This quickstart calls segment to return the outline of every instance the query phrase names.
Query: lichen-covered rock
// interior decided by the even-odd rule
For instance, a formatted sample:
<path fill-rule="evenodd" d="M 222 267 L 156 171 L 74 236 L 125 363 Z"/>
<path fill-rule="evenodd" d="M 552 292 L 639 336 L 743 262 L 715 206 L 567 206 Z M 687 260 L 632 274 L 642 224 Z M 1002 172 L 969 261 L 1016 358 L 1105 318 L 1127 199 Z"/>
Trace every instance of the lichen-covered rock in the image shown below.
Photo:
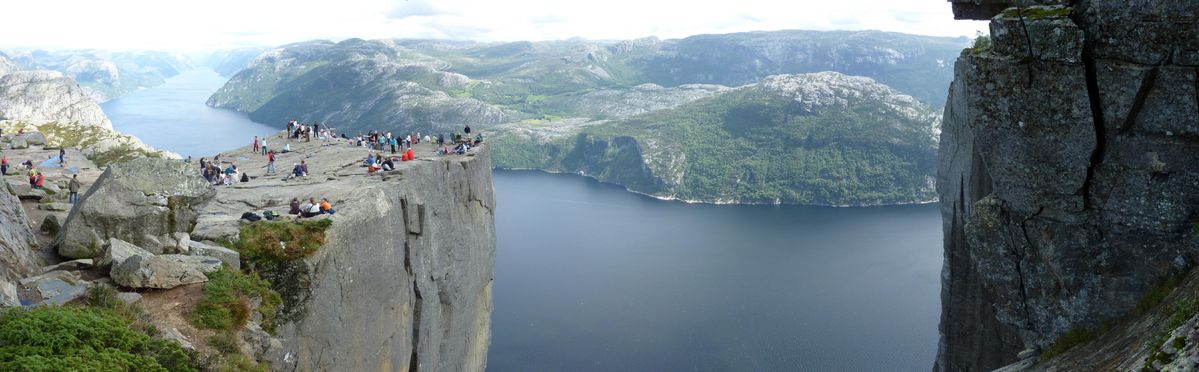
<path fill-rule="evenodd" d="M 1129 313 L 1149 287 L 1194 265 L 1199 248 L 1199 231 L 1194 222 L 1199 213 L 1199 123 L 1195 68 L 1190 51 L 1199 50 L 1195 24 L 1199 19 L 1199 2 L 1098 0 L 1073 3 L 1074 8 L 1050 7 L 1003 8 L 1018 5 L 1066 5 L 1056 0 L 954 0 L 956 15 L 959 7 L 974 12 L 965 16 L 992 15 L 993 49 L 968 51 L 958 59 L 943 122 L 938 180 L 945 238 L 941 335 L 936 370 L 991 370 L 1017 361 L 1022 350 L 1043 350 L 1069 330 L 1094 327 Z M 1077 370 L 1112 369 L 1099 361 Z M 1018 368 L 1038 368 L 1027 360 Z"/>
<path fill-rule="evenodd" d="M 65 222 L 56 244 L 61 255 L 74 258 L 89 258 L 99 256 L 105 239 L 116 238 L 138 245 L 149 243 L 149 238 L 177 232 L 188 232 L 195 222 L 198 209 L 215 194 L 213 188 L 182 162 L 165 159 L 143 158 L 110 166 L 81 198 L 77 207 L 73 209 Z"/>
<path fill-rule="evenodd" d="M 23 149 L 28 149 L 29 145 L 28 141 L 24 137 L 18 136 L 12 139 L 9 143 L 9 148 L 14 150 Z"/>
<path fill-rule="evenodd" d="M 129 258 L 120 264 L 113 266 L 110 272 L 110 276 L 115 283 L 124 287 L 137 288 L 169 289 L 187 284 L 207 282 L 207 278 L 198 266 L 181 260 L 177 260 L 173 257 L 136 255 Z"/>

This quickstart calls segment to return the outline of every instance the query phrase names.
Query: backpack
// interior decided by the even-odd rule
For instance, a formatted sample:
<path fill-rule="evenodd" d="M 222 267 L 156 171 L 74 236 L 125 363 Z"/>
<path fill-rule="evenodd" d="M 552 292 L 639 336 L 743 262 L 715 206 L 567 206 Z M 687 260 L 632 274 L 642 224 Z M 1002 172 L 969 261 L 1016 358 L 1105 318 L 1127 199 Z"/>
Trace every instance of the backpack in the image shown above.
<path fill-rule="evenodd" d="M 252 212 L 245 212 L 241 217 L 241 219 L 247 220 L 253 222 L 255 222 L 260 220 L 263 218 L 258 215 Z"/>
<path fill-rule="evenodd" d="M 265 219 L 273 221 L 279 219 L 280 216 L 275 212 L 270 210 L 268 210 L 263 212 L 263 216 Z"/>

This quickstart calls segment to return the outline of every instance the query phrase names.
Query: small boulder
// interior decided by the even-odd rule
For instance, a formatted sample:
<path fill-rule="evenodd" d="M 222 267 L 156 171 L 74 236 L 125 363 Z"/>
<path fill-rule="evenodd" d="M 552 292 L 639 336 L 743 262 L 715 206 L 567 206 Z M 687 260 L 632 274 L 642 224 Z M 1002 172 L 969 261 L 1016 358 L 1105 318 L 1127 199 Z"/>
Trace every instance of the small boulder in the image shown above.
<path fill-rule="evenodd" d="M 1038 356 L 1039 354 L 1038 350 L 1029 348 L 1031 349 L 1026 349 L 1018 353 L 1017 360 L 1023 360 L 1033 358 Z"/>
<path fill-rule="evenodd" d="M 219 246 L 194 241 L 190 243 L 190 251 L 192 255 L 214 257 L 222 261 L 225 265 L 234 270 L 240 270 L 240 256 L 239 252 Z"/>
<path fill-rule="evenodd" d="M 142 295 L 134 292 L 121 292 L 116 295 L 117 299 L 123 303 L 130 306 L 140 302 L 142 299 Z"/>
<path fill-rule="evenodd" d="M 45 203 L 39 204 L 38 208 L 42 210 L 53 211 L 65 211 L 69 210 L 70 206 L 69 204 L 60 202 L 52 202 L 50 203 Z"/>
<path fill-rule="evenodd" d="M 161 254 L 166 253 L 167 249 L 162 242 L 158 237 L 154 236 L 147 235 L 142 240 L 141 247 L 147 251 L 157 255 L 157 254 Z"/>
<path fill-rule="evenodd" d="M 195 266 L 161 256 L 132 256 L 123 262 L 112 267 L 110 276 L 116 284 L 131 288 L 144 288 L 167 289 L 174 288 L 182 285 L 206 282 L 207 278 L 201 270 Z"/>
<path fill-rule="evenodd" d="M 160 332 L 159 337 L 165 340 L 170 340 L 178 342 L 184 350 L 194 351 L 195 349 L 193 344 L 175 328 L 165 328 L 160 326 L 159 328 Z"/>
<path fill-rule="evenodd" d="M 184 232 L 178 232 L 170 234 L 172 241 L 175 245 L 177 253 L 188 254 L 190 249 L 191 240 L 189 234 Z"/>
<path fill-rule="evenodd" d="M 116 266 L 133 256 L 152 256 L 153 254 L 129 243 L 115 238 L 111 238 L 97 266 L 102 267 Z"/>
<path fill-rule="evenodd" d="M 27 189 L 23 192 L 18 192 L 18 197 L 22 200 L 40 200 L 44 198 L 48 195 L 44 190 L 40 189 Z M 28 187 L 28 185 L 25 186 Z"/>
<path fill-rule="evenodd" d="M 62 193 L 63 190 L 57 185 L 53 183 L 45 183 L 43 187 L 50 194 L 58 194 Z"/>
<path fill-rule="evenodd" d="M 94 267 L 94 263 L 92 259 L 78 259 L 76 260 L 68 261 L 57 264 L 44 267 L 42 272 L 48 272 L 60 270 L 74 271 L 81 270 L 86 270 Z"/>
<path fill-rule="evenodd" d="M 79 298 L 86 294 L 87 291 L 90 287 L 90 283 L 81 280 L 77 273 L 68 271 L 51 271 L 51 272 L 37 276 L 24 279 L 21 280 L 21 284 L 27 288 L 35 290 L 42 298 L 41 304 L 46 305 L 63 305 Z"/>
<path fill-rule="evenodd" d="M 61 225 L 57 216 L 53 214 L 49 214 L 45 216 L 40 227 L 41 231 L 51 235 L 56 235 L 60 229 Z"/>

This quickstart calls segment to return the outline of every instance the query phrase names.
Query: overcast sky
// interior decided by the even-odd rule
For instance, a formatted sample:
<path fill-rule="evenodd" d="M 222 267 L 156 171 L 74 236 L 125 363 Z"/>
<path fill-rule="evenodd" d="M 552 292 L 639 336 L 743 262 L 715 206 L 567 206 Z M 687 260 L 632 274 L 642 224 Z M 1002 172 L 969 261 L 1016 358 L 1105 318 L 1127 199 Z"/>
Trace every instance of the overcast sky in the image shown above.
<path fill-rule="evenodd" d="M 938 36 L 971 36 L 986 29 L 986 22 L 954 21 L 946 0 L 607 0 L 585 2 L 565 0 L 206 0 L 194 1 L 140 0 L 122 1 L 70 0 L 5 1 L 0 2 L 0 13 L 5 15 L 0 26 L 0 48 L 74 49 L 78 48 L 195 51 L 254 45 L 276 45 L 313 39 L 380 38 L 441 38 L 492 41 L 565 39 L 577 36 L 589 39 L 628 39 L 641 37 L 678 38 L 698 34 L 787 29 L 844 30 L 871 29 Z"/>

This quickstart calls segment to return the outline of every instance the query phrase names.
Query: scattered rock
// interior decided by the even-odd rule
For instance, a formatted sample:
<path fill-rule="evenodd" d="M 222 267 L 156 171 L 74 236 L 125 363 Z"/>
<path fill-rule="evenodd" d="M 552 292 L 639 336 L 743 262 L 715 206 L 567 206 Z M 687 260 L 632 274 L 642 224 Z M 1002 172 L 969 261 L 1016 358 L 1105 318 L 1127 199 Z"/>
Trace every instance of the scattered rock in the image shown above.
<path fill-rule="evenodd" d="M 240 270 L 240 254 L 236 251 L 224 247 L 197 242 L 190 242 L 190 250 L 192 255 L 214 257 L 222 261 L 225 265 L 234 270 Z"/>
<path fill-rule="evenodd" d="M 42 210 L 53 211 L 65 211 L 69 210 L 70 206 L 69 204 L 60 202 L 52 202 L 50 203 L 45 203 L 39 204 L 38 208 Z"/>
<path fill-rule="evenodd" d="M 46 197 L 47 193 L 41 189 L 28 189 L 22 193 L 18 193 L 18 197 L 23 200 L 40 200 Z M 28 185 L 25 186 L 28 187 Z"/>
<path fill-rule="evenodd" d="M 168 289 L 187 284 L 207 282 L 207 278 L 197 265 L 185 263 L 166 256 L 143 256 L 135 255 L 121 263 L 113 266 L 110 275 L 114 282 L 122 286 L 132 288 L 145 288 Z M 218 265 L 220 260 L 213 259 Z"/>
<path fill-rule="evenodd" d="M 24 279 L 20 282 L 27 288 L 34 289 L 42 297 L 41 305 L 63 305 L 82 297 L 90 287 L 90 283 L 82 281 L 79 277 L 77 273 L 68 271 L 52 271 L 46 274 Z"/>
<path fill-rule="evenodd" d="M 76 271 L 79 270 L 86 270 L 94 267 L 94 263 L 92 259 L 79 259 L 77 260 L 68 261 L 53 265 L 44 267 L 42 272 L 48 272 L 60 270 Z"/>
<path fill-rule="evenodd" d="M 123 303 L 130 306 L 140 302 L 142 299 L 142 295 L 134 292 L 121 292 L 116 295 L 117 299 Z"/>
<path fill-rule="evenodd" d="M 178 232 L 170 234 L 170 236 L 175 246 L 177 253 L 188 254 L 189 252 L 191 240 L 189 234 L 184 232 Z"/>
<path fill-rule="evenodd" d="M 152 256 L 153 254 L 129 243 L 118 239 L 111 238 L 97 266 L 102 267 L 116 266 L 130 258 L 136 256 Z"/>
<path fill-rule="evenodd" d="M 145 236 L 141 241 L 140 246 L 147 251 L 157 255 L 157 254 L 161 254 L 166 253 L 167 249 L 159 238 L 154 236 Z"/>
<path fill-rule="evenodd" d="M 57 185 L 53 183 L 45 183 L 43 187 L 50 194 L 57 194 L 62 193 L 62 189 Z"/>
<path fill-rule="evenodd" d="M 195 349 L 193 344 L 175 328 L 164 329 L 160 327 L 160 337 L 165 340 L 171 340 L 175 341 L 179 343 L 183 349 L 190 351 L 194 351 Z"/>
<path fill-rule="evenodd" d="M 221 260 L 215 257 L 203 256 L 192 256 L 171 254 L 157 256 L 158 259 L 168 260 L 192 267 L 203 273 L 209 273 L 219 271 L 224 263 Z"/>
<path fill-rule="evenodd" d="M 39 230 L 48 234 L 55 235 L 57 234 L 61 227 L 59 220 L 57 216 L 53 214 L 49 214 L 44 218 Z"/>

